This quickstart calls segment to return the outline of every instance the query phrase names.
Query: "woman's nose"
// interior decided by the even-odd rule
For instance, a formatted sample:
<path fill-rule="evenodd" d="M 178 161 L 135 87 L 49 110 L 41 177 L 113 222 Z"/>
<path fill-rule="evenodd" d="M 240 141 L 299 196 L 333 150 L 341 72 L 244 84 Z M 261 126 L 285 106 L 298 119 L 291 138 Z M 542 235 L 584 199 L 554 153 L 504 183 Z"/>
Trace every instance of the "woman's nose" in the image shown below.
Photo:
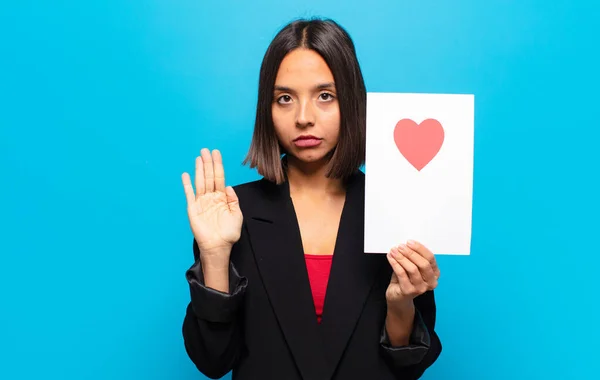
<path fill-rule="evenodd" d="M 298 126 L 303 127 L 314 125 L 314 120 L 315 116 L 312 102 L 309 100 L 303 100 L 298 103 L 299 105 L 297 112 L 296 123 Z"/>

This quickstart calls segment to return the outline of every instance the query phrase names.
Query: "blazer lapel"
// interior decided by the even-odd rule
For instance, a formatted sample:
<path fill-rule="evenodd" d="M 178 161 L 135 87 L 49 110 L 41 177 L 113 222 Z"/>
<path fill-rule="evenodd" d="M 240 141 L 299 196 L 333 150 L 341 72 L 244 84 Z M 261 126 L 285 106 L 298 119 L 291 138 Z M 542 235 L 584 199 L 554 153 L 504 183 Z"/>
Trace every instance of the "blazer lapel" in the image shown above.
<path fill-rule="evenodd" d="M 263 179 L 261 183 L 264 197 L 257 199 L 255 204 L 251 205 L 249 214 L 246 218 L 252 248 L 258 268 L 281 329 L 290 348 L 303 379 L 325 379 L 324 374 L 329 366 L 324 355 L 321 337 L 318 330 L 318 325 L 303 250 L 299 227 L 291 198 L 287 181 L 281 185 L 276 185 Z"/>
<path fill-rule="evenodd" d="M 364 254 L 364 174 L 360 172 L 351 178 L 348 184 L 345 204 L 340 222 L 326 295 L 321 325 L 323 340 L 328 361 L 327 378 L 331 378 L 355 327 L 367 298 L 381 267 L 382 261 L 380 255 Z"/>

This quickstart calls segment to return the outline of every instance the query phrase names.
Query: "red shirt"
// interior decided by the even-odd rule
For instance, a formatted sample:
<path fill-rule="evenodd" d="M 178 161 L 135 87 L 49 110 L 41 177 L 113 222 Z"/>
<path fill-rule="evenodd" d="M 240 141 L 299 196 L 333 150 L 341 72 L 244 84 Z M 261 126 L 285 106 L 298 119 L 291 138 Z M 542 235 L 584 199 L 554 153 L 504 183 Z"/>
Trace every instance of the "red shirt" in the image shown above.
<path fill-rule="evenodd" d="M 313 296 L 318 323 L 320 323 L 322 318 L 323 308 L 327 286 L 331 267 L 333 255 L 315 255 L 305 254 L 306 265 L 307 267 L 310 284 Z"/>

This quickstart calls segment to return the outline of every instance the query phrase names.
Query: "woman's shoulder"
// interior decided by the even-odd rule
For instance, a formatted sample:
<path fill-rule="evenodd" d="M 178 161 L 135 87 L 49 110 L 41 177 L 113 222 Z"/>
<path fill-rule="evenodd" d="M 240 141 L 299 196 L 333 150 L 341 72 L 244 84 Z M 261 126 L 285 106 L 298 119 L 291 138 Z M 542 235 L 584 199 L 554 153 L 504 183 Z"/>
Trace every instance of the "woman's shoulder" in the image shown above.
<path fill-rule="evenodd" d="M 261 177 L 261 179 L 245 182 L 232 186 L 235 191 L 242 206 L 261 202 L 262 201 L 277 199 L 286 192 L 286 184 L 277 184 Z"/>
<path fill-rule="evenodd" d="M 251 195 L 257 195 L 263 192 L 268 191 L 271 187 L 278 186 L 271 182 L 266 180 L 265 178 L 261 178 L 256 180 L 240 183 L 236 185 L 232 186 L 238 196 Z"/>

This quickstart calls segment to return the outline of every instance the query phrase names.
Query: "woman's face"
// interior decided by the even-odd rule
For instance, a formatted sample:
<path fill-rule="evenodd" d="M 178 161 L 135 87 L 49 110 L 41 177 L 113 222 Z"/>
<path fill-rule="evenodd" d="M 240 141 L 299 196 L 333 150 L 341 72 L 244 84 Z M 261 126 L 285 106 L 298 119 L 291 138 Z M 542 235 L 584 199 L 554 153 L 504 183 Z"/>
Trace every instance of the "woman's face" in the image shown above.
<path fill-rule="evenodd" d="M 313 163 L 328 159 L 328 155 L 335 147 L 338 141 L 340 126 L 340 116 L 339 105 L 333 75 L 326 63 L 320 55 L 314 51 L 306 49 L 296 49 L 289 53 L 282 61 L 275 81 L 274 94 L 274 100 L 272 106 L 272 114 L 275 131 L 281 145 L 286 152 L 302 162 Z"/>

